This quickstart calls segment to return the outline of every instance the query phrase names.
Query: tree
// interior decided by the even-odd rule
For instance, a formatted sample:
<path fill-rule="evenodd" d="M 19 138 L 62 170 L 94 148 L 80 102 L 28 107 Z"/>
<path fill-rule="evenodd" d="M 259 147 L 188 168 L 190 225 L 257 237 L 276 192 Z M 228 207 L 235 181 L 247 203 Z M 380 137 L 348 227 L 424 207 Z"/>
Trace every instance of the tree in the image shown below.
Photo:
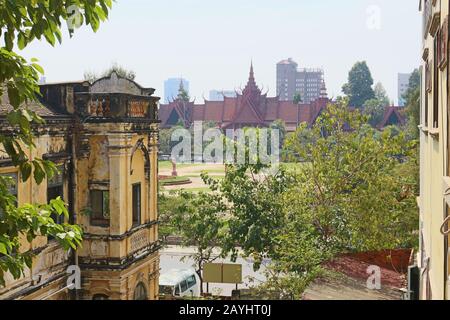
<path fill-rule="evenodd" d="M 190 97 L 188 93 L 185 89 L 184 87 L 183 80 L 180 80 L 180 84 L 177 99 L 179 100 L 187 103 L 190 102 Z"/>
<path fill-rule="evenodd" d="M 286 127 L 286 125 L 284 121 L 280 119 L 276 119 L 270 126 L 270 129 L 273 130 L 278 130 L 280 140 L 279 143 L 279 148 L 282 149 L 286 136 L 287 132 Z M 268 139 L 269 141 L 268 140 L 269 146 L 271 143 L 271 134 Z M 267 149 L 270 150 L 270 148 Z"/>
<path fill-rule="evenodd" d="M 387 106 L 390 104 L 390 100 L 384 87 L 381 82 L 378 82 L 375 86 L 374 91 L 375 99 L 379 101 L 381 105 L 386 106 Z"/>
<path fill-rule="evenodd" d="M 73 34 L 75 27 L 84 23 L 96 31 L 101 21 L 107 19 L 112 0 L 64 0 L 58 1 L 38 0 L 18 0 L 14 1 L 0 1 L 0 39 L 5 40 L 0 50 L 0 96 L 6 95 L 13 108 L 7 115 L 6 119 L 15 130 L 15 135 L 0 134 L 0 144 L 11 159 L 14 166 L 18 167 L 22 180 L 26 181 L 32 176 L 39 185 L 46 177 L 52 177 L 58 170 L 51 162 L 40 159 L 29 159 L 23 149 L 34 149 L 32 124 L 41 125 L 45 122 L 34 113 L 27 109 L 27 102 L 36 101 L 40 93 L 38 84 L 39 74 L 43 74 L 43 70 L 35 58 L 29 62 L 14 51 L 17 49 L 22 50 L 33 41 L 44 39 L 52 45 L 62 41 L 62 21 L 67 22 L 69 33 Z M 77 247 L 81 241 L 81 230 L 78 226 L 56 224 L 51 217 L 52 213 L 67 215 L 67 210 L 61 199 L 54 199 L 47 205 L 35 205 L 27 204 L 16 209 L 16 198 L 10 194 L 8 186 L 11 182 L 8 178 L 0 177 L 0 208 L 2 212 L 0 219 L 0 285 L 4 285 L 4 273 L 9 272 L 17 279 L 23 274 L 26 267 L 31 267 L 32 259 L 32 252 L 20 252 L 20 236 L 25 235 L 29 243 L 39 235 L 45 236 L 50 235 L 55 237 L 65 249 Z"/>
<path fill-rule="evenodd" d="M 297 130 L 297 134 L 290 136 L 286 144 L 306 161 L 293 174 L 294 182 L 283 192 L 281 201 L 285 224 L 280 232 L 275 232 L 276 250 L 272 253 L 273 263 L 268 269 L 267 282 L 262 285 L 262 289 L 277 293 L 280 298 L 298 299 L 310 283 L 324 273 L 323 263 L 342 253 L 387 249 L 417 247 L 416 231 L 418 224 L 415 199 L 418 189 L 416 177 L 417 171 L 417 159 L 415 155 L 415 141 L 409 141 L 403 132 L 393 133 L 389 128 L 382 132 L 377 131 L 367 124 L 367 118 L 358 111 L 350 111 L 345 103 L 337 106 L 329 106 L 310 130 L 304 124 Z M 313 138 L 304 140 L 298 138 L 306 135 Z M 306 134 L 301 133 L 308 129 Z"/>
<path fill-rule="evenodd" d="M 240 246 L 243 256 L 253 257 L 255 269 L 259 269 L 263 260 L 271 256 L 276 251 L 277 245 L 276 238 L 278 234 L 283 232 L 283 227 L 285 223 L 282 207 L 281 198 L 282 193 L 289 187 L 289 176 L 283 168 L 272 174 L 268 174 L 265 170 L 271 167 L 256 160 L 256 164 L 246 163 L 226 166 L 226 173 L 223 180 L 215 180 L 203 174 L 203 179 L 212 191 L 215 197 L 219 197 L 220 203 L 225 205 L 220 209 L 226 213 L 228 230 L 222 248 L 224 253 L 231 252 L 233 261 L 238 255 L 236 244 Z"/>
<path fill-rule="evenodd" d="M 302 102 L 302 98 L 300 93 L 295 93 L 294 98 L 293 96 L 293 100 L 294 104 L 300 104 Z"/>
<path fill-rule="evenodd" d="M 120 77 L 133 81 L 135 80 L 136 76 L 135 72 L 131 70 L 128 70 L 117 63 L 113 63 L 108 69 L 101 73 L 100 77 L 94 72 L 85 72 L 84 77 L 84 79 L 92 83 L 101 78 L 106 77 L 110 77 L 113 72 L 114 74 L 114 72 Z"/>
<path fill-rule="evenodd" d="M 171 217 L 171 223 L 179 235 L 182 235 L 184 246 L 196 246 L 196 251 L 187 257 L 193 259 L 195 264 L 196 272 L 200 280 L 200 285 L 201 295 L 204 291 L 203 286 L 203 274 L 204 264 L 211 263 L 222 257 L 226 256 L 225 252 L 216 253 L 216 248 L 224 247 L 223 240 L 227 232 L 224 214 L 225 210 L 225 206 L 219 196 L 211 194 L 200 193 L 199 195 L 192 193 L 182 191 L 177 194 L 180 197 L 179 204 L 173 209 Z"/>
<path fill-rule="evenodd" d="M 363 106 L 363 113 L 369 116 L 369 122 L 372 126 L 376 127 L 382 120 L 384 116 L 386 108 L 389 105 L 390 101 L 385 89 L 380 82 L 375 85 L 374 93 L 375 97 L 372 99 L 366 101 Z"/>
<path fill-rule="evenodd" d="M 309 143 L 301 143 L 294 137 L 288 143 L 309 164 L 300 167 L 296 174 L 297 184 L 286 193 L 284 208 L 288 210 L 292 216 L 291 221 L 297 220 L 296 224 L 305 228 L 309 225 L 316 234 L 321 243 L 339 251 L 360 251 L 405 247 L 414 247 L 417 243 L 415 232 L 417 228 L 417 219 L 415 198 L 417 193 L 417 185 L 415 179 L 411 174 L 405 175 L 404 172 L 411 172 L 410 168 L 415 168 L 415 141 L 409 141 L 403 132 L 394 135 L 389 128 L 381 133 L 367 124 L 367 119 L 357 111 L 350 111 L 346 105 L 330 106 L 311 129 L 315 138 Z M 303 126 L 297 131 L 303 131 Z"/>
<path fill-rule="evenodd" d="M 365 61 L 361 62 L 357 62 L 352 68 L 349 73 L 348 79 L 348 83 L 343 86 L 343 92 L 349 99 L 349 105 L 354 107 L 361 108 L 365 103 L 368 100 L 375 98 L 375 94 L 372 88 L 374 82 L 371 74 L 366 62 Z"/>
<path fill-rule="evenodd" d="M 387 105 L 382 102 L 384 101 L 377 99 L 371 99 L 367 101 L 366 101 L 363 107 L 363 113 L 369 117 L 369 123 L 374 127 L 376 127 L 383 119 L 386 108 Z"/>
<path fill-rule="evenodd" d="M 406 102 L 406 113 L 408 117 L 408 131 L 413 138 L 418 138 L 419 134 L 418 127 L 420 124 L 420 81 L 421 77 L 418 69 L 415 69 L 412 74 L 410 78 L 408 89 L 403 97 Z"/>
<path fill-rule="evenodd" d="M 160 147 L 159 151 L 164 154 L 166 155 L 170 155 L 172 151 L 172 148 L 179 142 L 177 141 L 172 141 L 172 136 L 175 130 L 184 129 L 184 127 L 181 123 L 169 129 L 161 129 L 159 134 L 160 136 L 160 140 L 159 138 L 160 143 Z"/>

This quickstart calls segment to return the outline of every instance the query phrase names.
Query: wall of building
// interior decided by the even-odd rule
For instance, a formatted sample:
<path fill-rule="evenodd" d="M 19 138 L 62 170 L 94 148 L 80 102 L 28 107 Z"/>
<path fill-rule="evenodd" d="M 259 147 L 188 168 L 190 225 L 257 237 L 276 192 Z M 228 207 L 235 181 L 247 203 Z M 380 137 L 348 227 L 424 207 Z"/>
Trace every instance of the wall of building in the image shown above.
<path fill-rule="evenodd" d="M 421 194 L 419 203 L 420 207 L 421 233 L 421 251 L 418 258 L 422 273 L 421 299 L 444 299 L 448 294 L 448 288 L 445 282 L 448 277 L 448 273 L 446 265 L 446 253 L 448 249 L 445 244 L 445 237 L 441 234 L 440 229 L 447 214 L 443 195 L 446 191 L 446 182 L 449 176 L 448 159 L 448 80 L 448 66 L 439 70 L 439 85 L 432 85 L 432 91 L 427 94 L 426 71 L 426 63 L 428 62 L 431 68 L 430 76 L 433 76 L 433 63 L 435 63 L 434 37 L 428 34 L 424 41 L 424 54 L 428 49 L 428 56 L 422 67 L 422 123 L 420 128 L 421 156 Z M 440 27 L 449 13 L 449 2 L 438 0 L 433 12 L 441 11 Z M 436 119 L 433 111 L 434 101 L 433 97 L 435 92 L 439 93 L 438 107 L 439 111 Z M 426 111 L 429 120 L 426 124 Z M 425 108 L 427 101 L 429 108 Z M 421 5 L 424 7 L 424 0 Z"/>
<path fill-rule="evenodd" d="M 0 289 L 0 300 L 5 299 L 42 299 L 46 297 L 50 299 L 62 299 L 68 295 L 67 290 L 55 295 L 52 294 L 66 286 L 67 275 L 66 271 L 71 262 L 71 257 L 68 252 L 64 251 L 55 240 L 48 240 L 47 237 L 38 237 L 30 244 L 24 236 L 21 242 L 21 251 L 26 252 L 31 250 L 36 252 L 31 269 L 26 268 L 22 278 L 15 280 L 10 273 L 5 274 L 6 287 Z M 62 126 L 54 126 L 52 131 L 59 131 L 59 133 L 54 132 L 51 134 L 41 132 L 42 135 L 36 135 L 34 141 L 36 148 L 32 150 L 24 148 L 28 156 L 31 160 L 37 158 L 42 158 L 47 155 L 54 154 L 60 154 L 67 150 L 67 135 L 66 127 Z M 0 174 L 17 174 L 18 191 L 17 198 L 19 206 L 29 203 L 47 203 L 47 180 L 45 180 L 39 185 L 32 179 L 23 182 L 17 168 L 3 164 L 0 168 Z M 64 176 L 66 173 L 68 162 L 65 160 L 56 160 L 52 160 L 64 169 Z M 64 198 L 69 199 L 69 187 L 66 179 L 64 185 Z"/>

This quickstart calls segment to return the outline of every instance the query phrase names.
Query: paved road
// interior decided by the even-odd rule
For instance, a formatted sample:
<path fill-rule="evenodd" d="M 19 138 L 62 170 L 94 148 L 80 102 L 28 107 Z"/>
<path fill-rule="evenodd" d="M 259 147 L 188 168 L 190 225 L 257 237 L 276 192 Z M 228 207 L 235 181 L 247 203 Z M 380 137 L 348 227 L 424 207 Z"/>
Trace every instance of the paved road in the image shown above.
<path fill-rule="evenodd" d="M 185 248 L 177 246 L 169 246 L 160 251 L 160 260 L 161 275 L 172 269 L 187 269 L 192 268 L 194 264 L 193 260 L 189 258 L 189 255 L 194 252 L 195 248 Z M 243 284 L 239 285 L 239 288 L 246 288 L 259 282 L 265 281 L 265 277 L 263 273 L 264 268 L 254 273 L 252 260 L 248 259 L 239 258 L 236 263 L 243 265 Z M 209 288 L 211 293 L 224 296 L 231 296 L 232 292 L 235 289 L 235 285 L 221 284 L 210 284 Z M 231 263 L 229 259 L 217 260 L 217 262 Z M 251 282 L 250 278 L 256 279 L 256 282 Z M 206 284 L 204 287 L 206 293 Z"/>

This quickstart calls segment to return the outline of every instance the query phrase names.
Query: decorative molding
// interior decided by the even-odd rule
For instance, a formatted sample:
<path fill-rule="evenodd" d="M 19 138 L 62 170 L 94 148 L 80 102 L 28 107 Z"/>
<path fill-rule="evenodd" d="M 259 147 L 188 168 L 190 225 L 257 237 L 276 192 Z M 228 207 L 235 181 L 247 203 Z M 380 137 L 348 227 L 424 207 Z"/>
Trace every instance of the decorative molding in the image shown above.
<path fill-rule="evenodd" d="M 154 221 L 147 223 L 133 229 L 121 235 L 100 235 L 90 234 L 86 233 L 82 235 L 85 240 L 95 240 L 116 241 L 122 241 L 143 229 L 147 229 L 159 224 L 161 222 L 157 221 Z"/>

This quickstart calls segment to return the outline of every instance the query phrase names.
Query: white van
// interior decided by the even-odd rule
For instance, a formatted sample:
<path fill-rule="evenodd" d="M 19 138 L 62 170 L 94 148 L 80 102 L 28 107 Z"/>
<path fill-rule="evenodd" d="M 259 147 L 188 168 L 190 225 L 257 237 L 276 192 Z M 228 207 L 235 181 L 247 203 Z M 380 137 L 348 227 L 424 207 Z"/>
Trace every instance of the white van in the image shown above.
<path fill-rule="evenodd" d="M 175 297 L 200 297 L 200 286 L 197 274 L 194 270 L 187 270 L 173 269 L 168 272 L 161 275 L 159 281 L 159 292 L 160 296 Z"/>

